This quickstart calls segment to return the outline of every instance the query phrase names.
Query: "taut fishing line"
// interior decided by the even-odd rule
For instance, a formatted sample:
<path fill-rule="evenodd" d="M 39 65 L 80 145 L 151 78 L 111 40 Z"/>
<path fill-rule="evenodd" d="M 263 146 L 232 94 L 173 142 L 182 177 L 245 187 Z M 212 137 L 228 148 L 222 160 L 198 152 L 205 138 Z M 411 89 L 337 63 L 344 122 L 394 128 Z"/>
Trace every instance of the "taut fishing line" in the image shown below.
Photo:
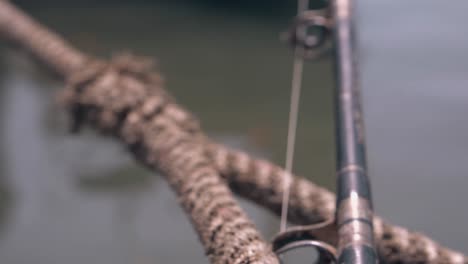
<path fill-rule="evenodd" d="M 291 178 L 294 159 L 295 141 L 297 128 L 298 114 L 301 90 L 303 76 L 304 60 L 303 56 L 301 56 L 301 47 L 295 47 L 291 89 L 290 109 L 289 114 L 287 138 L 287 143 L 285 163 L 285 168 L 286 174 L 283 193 L 280 228 L 280 232 L 286 231 L 287 226 L 287 222 L 288 208 L 290 192 Z M 308 0 L 298 0 L 298 15 L 307 10 L 308 8 Z M 306 27 L 303 27 L 298 30 L 306 31 Z"/>

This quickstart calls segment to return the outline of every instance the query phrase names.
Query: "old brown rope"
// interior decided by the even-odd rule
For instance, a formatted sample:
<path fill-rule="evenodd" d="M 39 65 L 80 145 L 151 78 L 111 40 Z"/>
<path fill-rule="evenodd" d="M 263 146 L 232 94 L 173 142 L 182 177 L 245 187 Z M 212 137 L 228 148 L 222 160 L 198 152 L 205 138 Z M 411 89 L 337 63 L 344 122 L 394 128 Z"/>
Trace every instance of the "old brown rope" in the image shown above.
<path fill-rule="evenodd" d="M 244 153 L 229 149 L 213 142 L 204 136 L 197 122 L 192 115 L 174 101 L 165 91 L 160 75 L 154 71 L 147 60 L 136 59 L 131 56 L 122 56 L 109 62 L 103 62 L 85 55 L 69 45 L 59 37 L 37 23 L 6 1 L 0 1 L 0 37 L 18 45 L 60 76 L 66 81 L 67 87 L 62 94 L 62 102 L 71 115 L 76 129 L 86 123 L 105 134 L 117 137 L 126 145 L 136 159 L 152 169 L 160 171 L 175 191 L 182 206 L 189 216 L 212 263 L 278 263 L 276 258 L 232 196 L 225 183 L 236 193 L 280 214 L 284 179 L 291 176 L 291 188 L 288 215 L 288 219 L 294 223 L 305 224 L 321 222 L 333 216 L 334 204 L 334 194 L 302 178 L 290 175 L 281 168 L 266 161 L 253 158 Z M 378 217 L 374 219 L 376 229 L 375 236 L 382 263 L 468 263 L 468 258 L 461 254 L 442 247 L 427 237 L 387 223 Z M 323 240 L 328 241 L 333 238 L 324 236 Z"/>

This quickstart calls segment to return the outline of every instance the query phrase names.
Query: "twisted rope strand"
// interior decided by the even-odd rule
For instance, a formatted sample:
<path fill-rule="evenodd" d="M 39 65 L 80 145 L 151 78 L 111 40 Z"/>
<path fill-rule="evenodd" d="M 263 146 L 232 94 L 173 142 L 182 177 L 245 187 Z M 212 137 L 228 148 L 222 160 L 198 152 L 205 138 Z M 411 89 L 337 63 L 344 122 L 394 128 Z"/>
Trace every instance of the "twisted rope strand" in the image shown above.
<path fill-rule="evenodd" d="M 175 103 L 162 89 L 160 79 L 152 72 L 152 68 L 140 60 L 129 55 L 123 55 L 108 63 L 94 62 L 83 68 L 85 72 L 70 76 L 67 87 L 61 97 L 61 102 L 70 113 L 76 130 L 85 125 L 90 125 L 102 133 L 119 138 L 133 154 L 136 159 L 148 167 L 162 174 L 176 193 L 179 202 L 188 215 L 212 263 L 252 263 L 277 264 L 277 258 L 263 240 L 253 224 L 239 206 L 206 152 L 202 134 L 195 119 L 187 112 Z M 94 67 L 95 73 L 91 73 Z"/>
<path fill-rule="evenodd" d="M 210 150 L 212 158 L 217 165 L 218 169 L 228 182 L 234 192 L 267 208 L 280 216 L 281 200 L 283 189 L 282 185 L 287 172 L 280 167 L 265 160 L 252 158 L 240 151 L 229 149 L 220 144 L 210 143 Z M 441 264 L 454 263 L 459 264 L 468 263 L 468 258 L 462 254 L 443 247 L 424 235 L 388 223 L 377 216 L 374 218 L 375 232 L 375 239 L 378 249 L 379 256 L 382 263 L 420 263 Z M 296 224 L 308 225 L 326 221 L 334 216 L 335 204 L 335 195 L 329 191 L 303 178 L 292 175 L 287 175 L 292 178 L 291 187 L 288 219 Z M 331 237 L 319 237 L 326 242 L 333 241 Z"/>

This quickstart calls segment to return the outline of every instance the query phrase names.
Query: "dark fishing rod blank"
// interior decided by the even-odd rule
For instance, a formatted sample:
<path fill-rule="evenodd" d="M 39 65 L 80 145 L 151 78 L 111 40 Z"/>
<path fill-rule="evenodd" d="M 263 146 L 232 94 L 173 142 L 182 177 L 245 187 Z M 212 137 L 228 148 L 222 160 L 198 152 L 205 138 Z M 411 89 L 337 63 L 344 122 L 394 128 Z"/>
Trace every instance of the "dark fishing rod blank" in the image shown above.
<path fill-rule="evenodd" d="M 333 0 L 331 6 L 331 11 L 334 22 L 334 52 L 336 79 L 335 98 L 336 142 L 336 153 L 337 187 L 336 223 L 338 230 L 338 263 L 353 264 L 376 264 L 378 259 L 373 240 L 373 210 L 369 179 L 367 173 L 364 128 L 357 68 L 357 55 L 356 42 L 353 21 L 353 0 Z"/>

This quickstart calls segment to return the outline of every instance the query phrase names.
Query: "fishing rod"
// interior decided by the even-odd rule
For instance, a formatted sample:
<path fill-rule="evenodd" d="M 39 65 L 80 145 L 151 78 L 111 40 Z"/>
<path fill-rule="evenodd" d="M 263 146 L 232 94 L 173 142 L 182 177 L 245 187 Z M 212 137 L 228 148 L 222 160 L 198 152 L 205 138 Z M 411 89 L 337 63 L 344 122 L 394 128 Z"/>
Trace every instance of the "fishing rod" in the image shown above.
<path fill-rule="evenodd" d="M 357 51 L 353 21 L 354 15 L 354 0 L 328 0 L 326 8 L 318 10 L 308 10 L 303 2 L 298 3 L 303 6 L 298 11 L 298 15 L 288 35 L 288 40 L 296 49 L 294 69 L 290 121 L 290 127 L 288 134 L 288 145 L 287 160 L 292 160 L 294 145 L 294 138 L 296 121 L 291 119 L 297 119 L 297 115 L 300 80 L 302 73 L 302 63 L 296 63 L 306 58 L 315 58 L 321 55 L 332 47 L 334 52 L 336 82 L 334 94 L 335 107 L 336 165 L 336 173 L 337 195 L 335 219 L 315 225 L 285 228 L 289 190 L 289 183 L 286 184 L 283 202 L 281 232 L 273 239 L 273 249 L 279 257 L 292 250 L 303 247 L 314 247 L 318 253 L 317 263 L 370 264 L 379 263 L 373 239 L 373 207 L 369 179 L 367 173 L 364 129 L 357 69 Z M 317 237 L 326 237 L 328 241 L 316 241 Z M 291 173 L 291 168 L 287 162 L 286 170 Z"/>

